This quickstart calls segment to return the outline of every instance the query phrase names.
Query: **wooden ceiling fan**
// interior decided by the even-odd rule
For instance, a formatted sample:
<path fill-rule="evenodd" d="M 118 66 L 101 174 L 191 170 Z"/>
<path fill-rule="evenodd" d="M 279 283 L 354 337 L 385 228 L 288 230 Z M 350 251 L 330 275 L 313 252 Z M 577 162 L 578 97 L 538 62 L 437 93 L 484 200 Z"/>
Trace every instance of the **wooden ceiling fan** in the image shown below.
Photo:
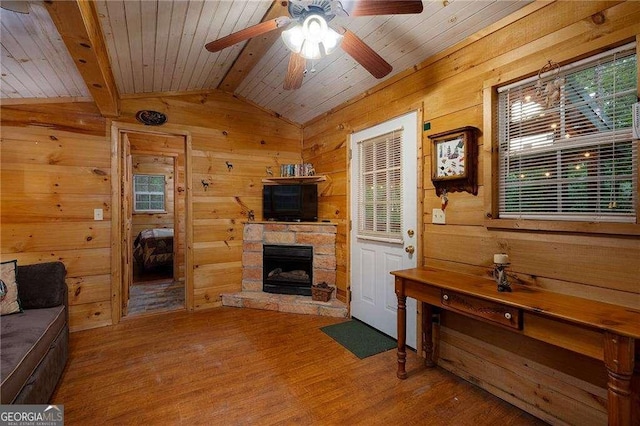
<path fill-rule="evenodd" d="M 376 78 L 383 78 L 392 71 L 392 66 L 356 35 L 347 29 L 339 26 L 332 27 L 327 24 L 336 16 L 356 17 L 365 16 L 421 13 L 423 9 L 422 0 L 289 0 L 288 5 L 289 16 L 283 16 L 259 23 L 206 44 L 205 48 L 211 52 L 216 52 L 235 44 L 280 28 L 288 27 L 282 34 L 282 40 L 291 51 L 287 73 L 285 77 L 284 89 L 289 90 L 300 88 L 304 76 L 307 59 L 318 59 L 331 53 L 339 46 Z"/>

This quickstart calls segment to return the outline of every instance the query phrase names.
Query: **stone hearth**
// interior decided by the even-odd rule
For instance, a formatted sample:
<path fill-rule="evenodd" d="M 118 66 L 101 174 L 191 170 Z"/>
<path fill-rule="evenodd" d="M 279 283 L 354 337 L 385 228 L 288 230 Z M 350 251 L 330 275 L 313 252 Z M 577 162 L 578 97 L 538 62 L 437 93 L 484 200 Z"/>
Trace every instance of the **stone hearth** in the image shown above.
<path fill-rule="evenodd" d="M 334 297 L 328 302 L 314 301 L 308 296 L 302 296 L 290 295 L 243 291 L 239 293 L 223 294 L 222 299 L 223 306 L 229 306 L 241 308 L 249 308 L 292 313 L 315 315 L 335 317 L 347 317 L 347 311 L 346 304 L 338 300 Z"/>
<path fill-rule="evenodd" d="M 345 303 L 336 299 L 335 290 L 328 302 L 315 301 L 309 296 L 303 296 L 267 293 L 262 291 L 263 266 L 263 244 L 288 245 L 301 245 L 313 247 L 313 285 L 323 281 L 335 287 L 336 279 L 336 257 L 335 252 L 336 224 L 327 223 L 249 222 L 244 224 L 243 243 L 243 266 L 242 293 L 222 294 L 222 302 L 224 306 L 229 306 L 272 310 L 295 313 L 340 317 L 347 317 L 347 308 Z"/>

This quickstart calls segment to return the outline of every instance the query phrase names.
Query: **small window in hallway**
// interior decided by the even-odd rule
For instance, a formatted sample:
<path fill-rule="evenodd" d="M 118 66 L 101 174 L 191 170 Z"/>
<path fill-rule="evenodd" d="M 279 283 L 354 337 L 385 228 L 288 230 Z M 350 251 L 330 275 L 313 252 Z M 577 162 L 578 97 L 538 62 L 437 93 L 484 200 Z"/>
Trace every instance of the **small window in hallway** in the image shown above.
<path fill-rule="evenodd" d="M 165 175 L 146 175 L 138 174 L 134 176 L 134 192 L 134 212 L 161 212 L 165 211 Z"/>

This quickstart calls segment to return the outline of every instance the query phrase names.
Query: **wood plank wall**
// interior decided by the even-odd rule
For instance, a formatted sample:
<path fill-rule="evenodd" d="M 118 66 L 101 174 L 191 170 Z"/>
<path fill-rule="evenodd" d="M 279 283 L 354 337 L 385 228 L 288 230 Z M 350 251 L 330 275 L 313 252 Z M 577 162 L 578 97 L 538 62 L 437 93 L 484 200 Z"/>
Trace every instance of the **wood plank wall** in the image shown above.
<path fill-rule="evenodd" d="M 1 170 L 1 259 L 5 260 L 18 259 L 18 265 L 60 260 L 66 265 L 70 307 L 70 325 L 72 331 L 102 326 L 111 324 L 110 238 L 111 196 L 110 146 L 105 134 L 106 124 L 95 106 L 89 103 L 14 106 L 2 108 Z M 93 211 L 96 207 L 104 210 L 104 221 L 93 221 Z"/>
<path fill-rule="evenodd" d="M 208 94 L 155 98 L 140 98 L 126 99 L 121 102 L 122 114 L 118 121 L 135 123 L 135 112 L 142 109 L 150 109 L 163 112 L 168 116 L 168 125 L 190 132 L 192 139 L 192 155 L 193 221 L 193 253 L 194 309 L 200 309 L 221 306 L 220 293 L 241 291 L 242 222 L 247 220 L 248 211 L 253 210 L 257 219 L 262 218 L 262 178 L 267 177 L 267 166 L 277 173 L 280 164 L 301 162 L 301 128 L 223 92 L 213 92 Z"/>
<path fill-rule="evenodd" d="M 106 123 L 92 103 L 82 104 L 41 104 L 2 106 L 1 111 L 1 147 L 2 185 L 0 221 L 2 225 L 1 260 L 17 259 L 21 265 L 49 260 L 62 260 L 67 267 L 71 306 L 71 329 L 75 331 L 112 324 L 110 268 L 111 171 L 110 142 Z M 192 136 L 194 292 L 195 310 L 220 306 L 220 293 L 241 291 L 242 223 L 253 209 L 257 218 L 262 217 L 261 179 L 267 176 L 267 166 L 279 171 L 279 164 L 301 162 L 301 128 L 221 91 L 200 95 L 123 99 L 121 122 L 137 123 L 134 113 L 144 108 L 167 113 L 170 126 L 190 132 Z M 104 208 L 104 222 L 93 222 L 93 208 Z"/>
<path fill-rule="evenodd" d="M 432 125 L 422 136 L 424 183 L 421 247 L 422 264 L 480 275 L 490 274 L 493 253 L 506 252 L 511 256 L 511 272 L 524 283 L 562 292 L 640 309 L 640 239 L 635 235 L 620 235 L 488 229 L 485 225 L 485 176 L 490 176 L 490 162 L 481 154 L 479 160 L 479 194 L 450 193 L 445 226 L 431 224 L 431 210 L 441 206 L 431 181 L 429 135 L 468 125 L 483 129 L 486 111 L 483 102 L 483 87 L 487 81 L 499 83 L 535 74 L 550 59 L 558 62 L 569 61 L 635 39 L 640 33 L 640 2 L 620 2 L 585 1 L 572 2 L 534 3 L 512 17 L 406 72 L 357 99 L 303 125 L 303 160 L 313 163 L 317 172 L 330 176 L 321 196 L 320 215 L 339 222 L 338 288 L 343 295 L 349 286 L 347 234 L 348 212 L 347 163 L 348 134 L 405 113 L 417 104 L 424 104 L 424 120 Z M 441 330 L 440 365 L 552 423 L 605 424 L 604 367 L 593 361 L 532 340 L 449 314 L 443 320 Z M 482 135 L 478 142 L 478 152 L 491 154 Z M 601 11 L 606 21 L 598 26 L 591 17 Z"/>

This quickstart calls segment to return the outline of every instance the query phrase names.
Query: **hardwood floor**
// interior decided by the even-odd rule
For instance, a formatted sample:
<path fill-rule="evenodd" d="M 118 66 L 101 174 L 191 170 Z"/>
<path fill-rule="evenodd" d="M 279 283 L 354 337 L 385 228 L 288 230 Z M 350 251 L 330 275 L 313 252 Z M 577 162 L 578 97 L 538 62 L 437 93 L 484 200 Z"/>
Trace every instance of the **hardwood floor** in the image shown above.
<path fill-rule="evenodd" d="M 425 369 L 416 355 L 410 351 L 407 361 L 408 379 L 400 382 L 395 376 L 395 349 L 361 360 L 320 331 L 320 327 L 340 322 L 344 319 L 225 307 L 196 313 L 178 312 L 129 319 L 115 326 L 73 333 L 70 339 L 70 359 L 62 380 L 52 400 L 55 404 L 64 404 L 66 425 L 103 424 L 219 424 L 224 425 L 247 424 L 330 424 L 535 425 L 545 423 L 441 369 Z"/>
<path fill-rule="evenodd" d="M 134 283 L 130 289 L 130 296 L 127 316 L 130 316 L 167 311 L 181 310 L 185 309 L 184 282 L 174 282 L 172 278 L 149 282 Z"/>

